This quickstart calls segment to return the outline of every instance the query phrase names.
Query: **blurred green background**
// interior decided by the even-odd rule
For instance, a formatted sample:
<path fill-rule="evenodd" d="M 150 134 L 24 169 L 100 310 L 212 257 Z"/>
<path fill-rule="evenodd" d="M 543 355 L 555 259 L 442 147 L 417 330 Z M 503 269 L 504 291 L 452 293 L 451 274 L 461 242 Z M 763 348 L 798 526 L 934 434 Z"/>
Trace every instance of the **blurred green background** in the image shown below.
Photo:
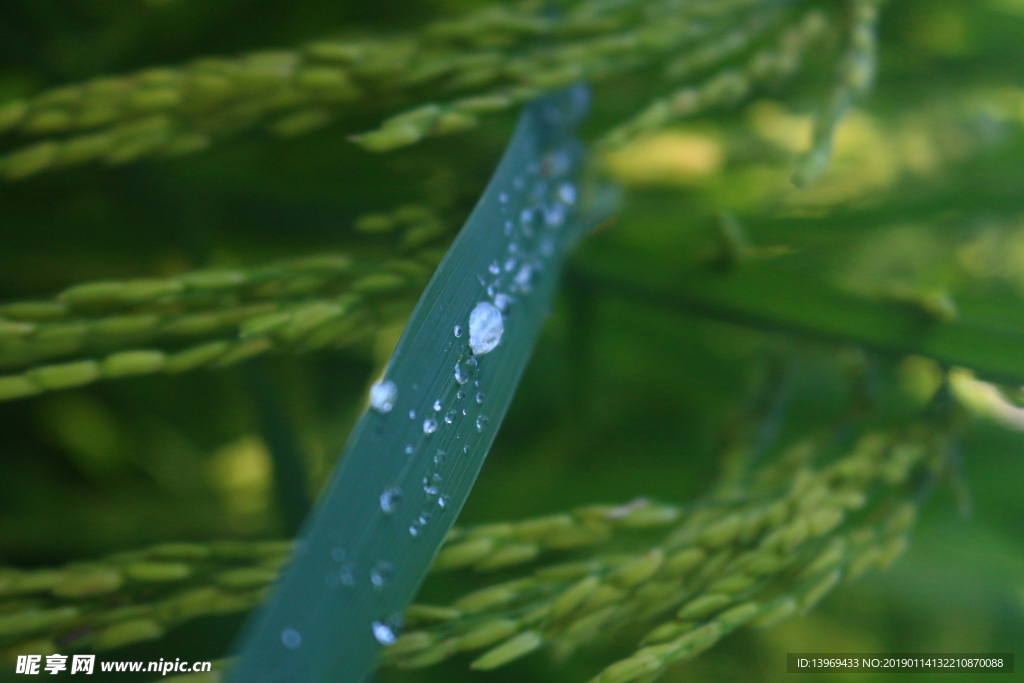
<path fill-rule="evenodd" d="M 809 139 L 810 114 L 828 86 L 829 65 L 814 63 L 787 88 L 661 131 L 601 160 L 625 190 L 620 213 L 581 246 L 581 254 L 623 259 L 623 268 L 689 273 L 715 252 L 719 215 L 734 214 L 772 268 L 868 298 L 905 286 L 981 303 L 1009 322 L 1024 318 L 1024 6 L 1019 0 L 893 0 L 883 13 L 880 76 L 875 92 L 840 128 L 833 165 L 818 187 L 802 193 L 788 183 L 794 164 Z M 381 156 L 364 152 L 345 138 L 376 121 L 373 111 L 355 111 L 340 124 L 291 141 L 248 132 L 198 155 L 116 167 L 85 166 L 0 185 L 0 301 L 46 298 L 79 281 L 168 275 L 199 267 L 253 264 L 324 251 L 388 248 L 387 240 L 353 232 L 356 216 L 416 201 L 436 207 L 454 227 L 468 214 L 508 138 L 515 116 L 502 114 L 472 131 Z M 719 467 L 714 446 L 770 359 L 784 357 L 792 387 L 780 444 L 844 414 L 850 401 L 843 349 L 775 331 L 748 328 L 568 280 L 460 523 L 516 519 L 595 502 L 624 502 L 640 496 L 681 503 L 709 492 Z M 51 566 L 163 541 L 282 537 L 289 532 L 275 504 L 269 458 L 243 368 L 121 380 L 0 404 L 0 563 L 25 568 Z M 962 483 L 974 506 L 967 515 L 954 487 L 944 486 L 931 498 L 909 552 L 893 569 L 839 589 L 814 612 L 764 632 L 741 631 L 663 681 L 784 680 L 786 651 L 1013 652 L 1024 640 L 1024 412 L 1007 402 L 977 400 L 962 445 Z M 479 6 L 471 0 L 396 0 L 388 3 L 262 0 L 5 0 L 0 6 L 0 102 L 66 83 L 204 56 L 288 46 L 321 36 L 402 31 Z M 392 329 L 348 349 L 264 360 L 298 431 L 310 473 L 322 482 L 345 438 Z M 420 672 L 381 672 L 380 681 L 583 681 L 612 659 L 629 655 L 640 631 L 631 631 L 558 664 L 538 654 L 487 675 L 468 672 L 466 657 Z M 241 618 L 219 618 L 184 625 L 164 640 L 115 651 L 120 659 L 219 658 Z M 879 421 L 919 408 L 936 374 L 929 362 L 879 357 Z M 640 72 L 598 85 L 584 137 L 595 136 L 660 92 L 657 77 Z M 425 590 L 449 595 L 461 578 L 433 578 Z M 928 680 L 988 680 L 983 674 L 925 674 Z M 856 674 L 814 675 L 805 681 L 859 680 Z M 903 676 L 877 674 L 871 680 L 902 680 Z"/>

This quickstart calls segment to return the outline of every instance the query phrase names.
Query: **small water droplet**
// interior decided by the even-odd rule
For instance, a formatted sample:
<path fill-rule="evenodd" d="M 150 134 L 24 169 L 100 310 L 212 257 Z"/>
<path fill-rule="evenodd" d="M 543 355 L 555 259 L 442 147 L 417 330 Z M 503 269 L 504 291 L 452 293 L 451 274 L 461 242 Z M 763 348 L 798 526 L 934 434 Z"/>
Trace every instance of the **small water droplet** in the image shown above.
<path fill-rule="evenodd" d="M 397 487 L 392 487 L 382 492 L 379 499 L 381 510 L 386 513 L 389 514 L 395 511 L 401 503 L 403 496 L 401 488 Z"/>
<path fill-rule="evenodd" d="M 281 633 L 281 639 L 282 643 L 287 649 L 294 650 L 300 648 L 302 641 L 302 637 L 298 630 L 290 627 L 284 629 Z"/>
<path fill-rule="evenodd" d="M 461 337 L 463 333 L 463 328 L 459 325 L 455 325 L 454 328 L 453 333 L 454 331 L 454 336 L 457 338 Z"/>
<path fill-rule="evenodd" d="M 465 391 L 460 389 L 457 393 L 456 396 L 457 400 L 461 401 L 461 400 L 465 398 Z"/>
<path fill-rule="evenodd" d="M 439 507 L 443 509 L 447 507 L 449 501 L 449 497 L 445 495 L 440 495 L 437 502 Z"/>
<path fill-rule="evenodd" d="M 446 452 L 442 450 L 438 450 L 433 459 L 435 465 L 441 465 L 446 457 L 447 456 Z"/>
<path fill-rule="evenodd" d="M 503 192 L 501 193 L 500 193 L 498 198 L 501 203 L 506 203 L 509 201 L 509 197 L 507 193 Z"/>
<path fill-rule="evenodd" d="M 432 484 L 428 478 L 424 477 L 422 481 L 423 483 L 423 490 L 428 498 L 438 494 L 438 490 L 436 486 Z"/>
<path fill-rule="evenodd" d="M 419 535 L 419 531 L 415 526 L 411 526 L 408 529 L 409 533 L 412 537 L 416 537 Z"/>
<path fill-rule="evenodd" d="M 458 384 L 464 384 L 471 380 L 478 368 L 479 363 L 475 357 L 469 356 L 464 356 L 456 362 L 454 375 L 455 379 Z"/>
<path fill-rule="evenodd" d="M 442 410 L 442 404 L 440 400 L 436 400 L 433 405 L 433 411 L 438 412 Z"/>
<path fill-rule="evenodd" d="M 566 182 L 559 185 L 557 192 L 559 199 L 566 204 L 571 205 L 575 204 L 576 200 L 576 188 L 572 183 Z"/>
<path fill-rule="evenodd" d="M 477 417 L 476 422 L 476 428 L 478 432 L 482 432 L 489 419 L 485 416 L 482 415 Z"/>
<path fill-rule="evenodd" d="M 385 623 L 378 621 L 373 621 L 371 626 L 374 637 L 377 641 L 379 643 L 385 646 L 395 644 L 397 637 L 393 629 Z"/>
<path fill-rule="evenodd" d="M 515 258 L 510 258 L 505 261 L 504 266 L 504 272 L 510 272 L 516 268 L 517 262 Z"/>
<path fill-rule="evenodd" d="M 497 261 L 493 261 L 488 267 L 488 271 L 493 275 L 497 275 L 501 273 L 501 268 Z"/>
<path fill-rule="evenodd" d="M 503 225 L 503 231 L 506 236 L 511 236 L 514 231 L 514 223 L 510 220 L 506 220 Z"/>
<path fill-rule="evenodd" d="M 552 229 L 556 229 L 562 226 L 565 220 L 566 215 L 566 211 L 563 204 L 557 204 L 543 209 L 545 227 Z"/>
<path fill-rule="evenodd" d="M 346 553 L 344 549 L 340 547 L 336 547 L 331 550 L 331 556 L 334 561 L 339 562 L 344 561 L 346 557 Z"/>
<path fill-rule="evenodd" d="M 395 567 L 390 561 L 378 560 L 371 569 L 369 577 L 371 582 L 376 589 L 381 589 L 390 582 L 394 575 Z"/>
<path fill-rule="evenodd" d="M 500 312 L 504 313 L 511 305 L 514 301 L 512 297 L 503 293 L 499 293 L 494 296 L 494 305 Z"/>
<path fill-rule="evenodd" d="M 479 302 L 469 315 L 469 345 L 473 354 L 477 356 L 489 353 L 500 343 L 504 330 L 504 325 L 501 313 L 494 305 L 488 302 Z"/>
<path fill-rule="evenodd" d="M 519 252 L 519 247 L 518 243 L 514 242 L 510 242 L 507 248 L 509 252 L 514 254 Z"/>
<path fill-rule="evenodd" d="M 520 225 L 524 228 L 528 228 L 532 227 L 532 223 L 534 218 L 534 213 L 532 209 L 528 208 L 524 208 L 520 213 L 519 219 Z"/>
<path fill-rule="evenodd" d="M 444 420 L 446 424 L 452 424 L 457 415 L 458 414 L 456 410 L 452 410 L 445 414 Z"/>
<path fill-rule="evenodd" d="M 414 447 L 410 444 L 409 444 L 405 447 L 404 451 L 407 455 L 411 455 L 414 451 Z"/>
<path fill-rule="evenodd" d="M 464 408 L 463 408 L 461 412 L 461 413 L 463 416 L 467 416 L 468 414 L 468 410 Z"/>
<path fill-rule="evenodd" d="M 484 402 L 485 396 L 484 392 L 478 392 L 475 397 L 475 400 L 477 404 L 481 404 Z"/>
<path fill-rule="evenodd" d="M 409 418 L 409 419 L 414 420 L 416 419 L 416 411 L 414 410 L 410 410 L 408 414 Z"/>
<path fill-rule="evenodd" d="M 423 421 L 423 432 L 426 434 L 433 434 L 437 430 L 438 424 L 436 420 L 432 418 L 429 418 Z"/>
<path fill-rule="evenodd" d="M 462 452 L 465 453 L 469 453 L 469 444 L 466 445 L 462 447 Z"/>
<path fill-rule="evenodd" d="M 382 380 L 374 384 L 370 390 L 370 405 L 373 410 L 380 413 L 385 414 L 391 411 L 398 396 L 398 390 L 396 384 L 390 380 Z"/>
<path fill-rule="evenodd" d="M 533 268 L 528 264 L 524 264 L 516 274 L 514 278 L 515 283 L 520 290 L 526 292 L 530 290 L 533 273 Z"/>

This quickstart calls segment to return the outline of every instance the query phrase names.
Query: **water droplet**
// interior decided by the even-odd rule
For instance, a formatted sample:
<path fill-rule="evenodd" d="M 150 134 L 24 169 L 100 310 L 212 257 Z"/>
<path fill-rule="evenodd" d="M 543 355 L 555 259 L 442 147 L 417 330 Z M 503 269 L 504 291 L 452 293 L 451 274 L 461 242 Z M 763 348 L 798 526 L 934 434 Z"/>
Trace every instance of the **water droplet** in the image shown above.
<path fill-rule="evenodd" d="M 503 313 L 508 310 L 509 306 L 511 306 L 514 299 L 507 294 L 496 294 L 494 297 L 494 307 Z"/>
<path fill-rule="evenodd" d="M 550 229 L 556 229 L 562 226 L 565 220 L 566 212 L 564 205 L 560 204 L 557 204 L 543 209 L 544 219 L 545 226 Z"/>
<path fill-rule="evenodd" d="M 441 465 L 446 457 L 447 456 L 446 452 L 442 450 L 438 450 L 433 459 L 435 465 Z"/>
<path fill-rule="evenodd" d="M 470 449 L 469 445 L 465 445 L 463 448 L 463 452 L 464 454 L 468 454 L 470 450 Z"/>
<path fill-rule="evenodd" d="M 410 410 L 408 414 L 409 415 L 409 419 L 414 420 L 416 419 L 416 411 L 414 410 Z"/>
<path fill-rule="evenodd" d="M 482 432 L 489 419 L 485 416 L 482 415 L 477 417 L 476 422 L 476 428 L 478 432 Z"/>
<path fill-rule="evenodd" d="M 445 495 L 440 495 L 437 502 L 439 507 L 443 509 L 447 507 L 449 501 L 449 497 Z"/>
<path fill-rule="evenodd" d="M 423 421 L 423 430 L 425 434 L 433 434 L 437 430 L 438 424 L 436 420 L 432 418 L 429 418 Z"/>
<path fill-rule="evenodd" d="M 378 621 L 373 621 L 371 626 L 374 637 L 379 643 L 385 646 L 395 644 L 397 637 L 393 629 L 385 623 Z"/>
<path fill-rule="evenodd" d="M 506 203 L 509 201 L 509 197 L 507 193 L 503 192 L 501 193 L 500 193 L 498 198 L 501 203 Z"/>
<path fill-rule="evenodd" d="M 409 444 L 405 447 L 404 451 L 407 455 L 411 455 L 414 451 L 414 447 L 410 444 Z"/>
<path fill-rule="evenodd" d="M 503 231 L 506 236 L 511 236 L 514 231 L 514 223 L 510 220 L 505 220 L 503 227 Z"/>
<path fill-rule="evenodd" d="M 494 305 L 488 302 L 479 302 L 470 314 L 469 319 L 469 345 L 473 354 L 479 356 L 490 352 L 500 343 L 504 330 L 503 321 L 501 313 Z"/>
<path fill-rule="evenodd" d="M 516 268 L 517 262 L 515 258 L 510 258 L 505 261 L 504 266 L 504 272 L 510 272 Z"/>
<path fill-rule="evenodd" d="M 302 641 L 302 637 L 298 630 L 290 627 L 284 629 L 281 633 L 281 639 L 282 643 L 287 649 L 294 650 L 300 648 Z"/>
<path fill-rule="evenodd" d="M 475 400 L 477 404 L 482 404 L 484 401 L 485 396 L 484 392 L 478 392 L 475 397 Z"/>
<path fill-rule="evenodd" d="M 493 261 L 488 267 L 488 271 L 493 275 L 497 275 L 501 273 L 501 268 L 497 261 Z"/>
<path fill-rule="evenodd" d="M 373 410 L 383 414 L 391 411 L 398 396 L 398 390 L 396 384 L 390 380 L 383 380 L 376 383 L 370 388 L 370 405 Z"/>
<path fill-rule="evenodd" d="M 457 400 L 461 401 L 461 400 L 465 398 L 465 391 L 460 389 L 457 393 L 456 396 Z"/>
<path fill-rule="evenodd" d="M 392 487 L 382 492 L 379 499 L 381 510 L 386 513 L 389 514 L 395 511 L 401 503 L 403 496 L 401 488 L 397 487 Z"/>
<path fill-rule="evenodd" d="M 440 400 L 436 400 L 433 405 L 433 411 L 438 412 L 442 410 L 442 404 Z"/>
<path fill-rule="evenodd" d="M 419 530 L 414 526 L 410 526 L 408 529 L 410 535 L 416 538 L 419 534 Z"/>
<path fill-rule="evenodd" d="M 345 560 L 346 556 L 346 553 L 344 549 L 340 547 L 336 547 L 332 549 L 331 554 L 332 559 L 337 562 L 341 562 Z"/>
<path fill-rule="evenodd" d="M 516 274 L 514 278 L 515 283 L 520 290 L 526 292 L 530 291 L 533 268 L 528 264 L 524 264 Z"/>
<path fill-rule="evenodd" d="M 520 225 L 524 228 L 528 228 L 532 227 L 532 223 L 534 218 L 534 213 L 532 209 L 528 208 L 524 208 L 520 213 L 519 219 Z"/>
<path fill-rule="evenodd" d="M 471 356 L 464 356 L 456 362 L 454 375 L 456 382 L 460 384 L 464 384 L 472 379 L 478 368 L 478 363 L 477 359 Z"/>
<path fill-rule="evenodd" d="M 576 200 L 576 188 L 572 183 L 566 182 L 559 185 L 557 192 L 559 199 L 566 204 L 571 205 L 575 204 Z"/>
<path fill-rule="evenodd" d="M 514 254 L 519 252 L 519 247 L 518 243 L 514 242 L 510 242 L 507 248 L 509 252 Z"/>
<path fill-rule="evenodd" d="M 356 584 L 355 572 L 355 568 L 353 564 L 349 562 L 344 564 L 339 568 L 338 575 L 341 583 L 346 586 L 352 586 Z"/>
<path fill-rule="evenodd" d="M 454 329 L 454 336 L 457 338 L 461 337 L 463 333 L 463 330 L 461 326 L 455 324 Z"/>
<path fill-rule="evenodd" d="M 452 410 L 445 414 L 444 420 L 446 424 L 452 424 L 455 418 L 458 414 L 456 410 Z"/>
<path fill-rule="evenodd" d="M 436 486 L 432 484 L 428 478 L 424 477 L 422 481 L 423 483 L 423 490 L 428 498 L 438 494 L 438 490 Z"/>
<path fill-rule="evenodd" d="M 369 575 L 371 583 L 378 589 L 381 589 L 390 582 L 394 575 L 395 565 L 382 559 L 374 564 Z"/>
<path fill-rule="evenodd" d="M 468 414 L 468 410 L 464 408 L 463 408 L 461 412 L 461 413 L 463 416 L 467 416 Z"/>

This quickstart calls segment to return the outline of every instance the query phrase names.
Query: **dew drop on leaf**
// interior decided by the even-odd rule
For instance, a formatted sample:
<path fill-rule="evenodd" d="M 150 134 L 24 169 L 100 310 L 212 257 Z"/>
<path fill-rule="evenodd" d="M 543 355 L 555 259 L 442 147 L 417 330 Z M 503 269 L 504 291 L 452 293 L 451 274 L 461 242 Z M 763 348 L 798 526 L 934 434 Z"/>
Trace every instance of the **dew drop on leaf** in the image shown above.
<path fill-rule="evenodd" d="M 372 409 L 380 413 L 385 414 L 391 411 L 398 396 L 398 389 L 394 382 L 390 380 L 384 380 L 376 383 L 370 388 L 370 404 Z"/>
<path fill-rule="evenodd" d="M 477 356 L 489 353 L 500 343 L 504 330 L 502 314 L 494 305 L 488 302 L 479 302 L 471 313 L 469 319 L 469 332 L 470 338 L 469 345 L 473 354 Z"/>
<path fill-rule="evenodd" d="M 290 650 L 298 649 L 301 645 L 302 641 L 302 637 L 298 630 L 289 627 L 284 629 L 281 633 L 281 640 L 283 645 Z"/>
<path fill-rule="evenodd" d="M 382 511 L 389 514 L 395 511 L 401 503 L 403 495 L 400 487 L 394 487 L 385 490 L 380 496 L 380 506 Z"/>

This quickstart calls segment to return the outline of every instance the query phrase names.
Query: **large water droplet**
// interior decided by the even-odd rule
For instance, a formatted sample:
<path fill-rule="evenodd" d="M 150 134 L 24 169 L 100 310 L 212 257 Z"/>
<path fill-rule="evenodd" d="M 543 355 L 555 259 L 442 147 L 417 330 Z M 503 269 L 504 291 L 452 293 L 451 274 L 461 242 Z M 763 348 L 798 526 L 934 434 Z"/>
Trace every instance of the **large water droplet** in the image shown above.
<path fill-rule="evenodd" d="M 281 638 L 282 644 L 287 648 L 291 650 L 298 649 L 301 645 L 302 641 L 302 637 L 299 631 L 294 628 L 289 627 L 281 631 Z"/>
<path fill-rule="evenodd" d="M 488 302 L 479 302 L 471 313 L 469 319 L 470 348 L 473 354 L 479 356 L 490 352 L 500 343 L 504 330 L 502 314 L 494 305 Z"/>
<path fill-rule="evenodd" d="M 475 375 L 479 365 L 477 359 L 471 356 L 464 356 L 456 362 L 454 376 L 457 383 L 464 384 L 471 380 Z"/>
<path fill-rule="evenodd" d="M 438 425 L 437 421 L 433 418 L 429 418 L 423 421 L 423 432 L 426 434 L 433 434 L 437 429 Z"/>
<path fill-rule="evenodd" d="M 385 623 L 378 621 L 373 621 L 371 626 L 374 637 L 379 643 L 386 646 L 394 644 L 397 639 L 397 637 L 393 629 Z"/>
<path fill-rule="evenodd" d="M 370 388 L 370 405 L 373 410 L 383 414 L 391 411 L 398 396 L 398 390 L 396 384 L 390 380 L 383 380 L 376 383 Z"/>
<path fill-rule="evenodd" d="M 383 512 L 389 514 L 395 511 L 401 503 L 403 495 L 401 488 L 397 487 L 391 487 L 380 494 L 380 506 Z"/>
<path fill-rule="evenodd" d="M 389 583 L 394 576 L 395 566 L 391 562 L 380 560 L 374 564 L 370 571 L 370 581 L 376 589 L 381 589 Z"/>

